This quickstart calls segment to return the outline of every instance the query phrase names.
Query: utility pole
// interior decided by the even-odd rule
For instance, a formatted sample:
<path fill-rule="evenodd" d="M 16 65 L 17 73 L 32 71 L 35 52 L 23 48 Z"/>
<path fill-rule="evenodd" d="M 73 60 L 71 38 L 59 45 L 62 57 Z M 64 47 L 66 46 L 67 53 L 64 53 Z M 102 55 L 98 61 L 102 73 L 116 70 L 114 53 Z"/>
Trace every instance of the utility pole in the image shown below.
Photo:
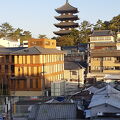
<path fill-rule="evenodd" d="M 12 105 L 12 97 L 10 95 L 10 120 L 13 120 L 13 118 L 12 111 L 13 113 L 12 108 L 13 108 Z"/>
<path fill-rule="evenodd" d="M 42 88 L 43 96 L 45 95 L 44 91 L 45 93 L 45 83 L 46 85 L 45 81 L 45 77 L 44 73 L 45 75 L 44 66 L 44 62 L 43 65 L 43 70 L 40 74 L 42 83 Z"/>
<path fill-rule="evenodd" d="M 4 81 L 2 76 L 2 80 L 1 89 L 1 95 L 4 95 Z"/>
<path fill-rule="evenodd" d="M 80 79 L 79 72 L 79 68 L 78 70 L 78 89 L 80 86 Z"/>

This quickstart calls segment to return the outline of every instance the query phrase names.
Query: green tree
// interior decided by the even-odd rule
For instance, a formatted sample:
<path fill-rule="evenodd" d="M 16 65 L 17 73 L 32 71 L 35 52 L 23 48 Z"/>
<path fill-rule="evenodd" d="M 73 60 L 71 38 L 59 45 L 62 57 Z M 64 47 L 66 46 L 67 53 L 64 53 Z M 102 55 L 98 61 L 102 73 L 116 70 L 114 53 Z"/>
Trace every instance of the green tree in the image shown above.
<path fill-rule="evenodd" d="M 120 30 L 120 15 L 113 17 L 112 21 L 111 19 L 110 22 L 110 26 L 109 26 L 111 30 L 115 31 L 116 32 Z"/>
<path fill-rule="evenodd" d="M 59 37 L 56 38 L 57 44 L 59 46 L 69 46 L 78 45 L 76 44 L 80 41 L 79 36 L 79 31 L 75 29 L 72 29 L 70 34 L 68 35 L 66 35 Z M 54 39 L 55 39 L 55 38 L 54 37 Z"/>
<path fill-rule="evenodd" d="M 47 38 L 46 35 L 43 35 L 39 34 L 38 38 Z"/>
<path fill-rule="evenodd" d="M 21 39 L 22 33 L 23 35 L 23 30 L 19 28 L 18 28 L 11 34 L 11 38 L 14 40 L 16 40 Z"/>
<path fill-rule="evenodd" d="M 102 28 L 103 23 L 102 20 L 98 19 L 98 20 L 94 26 L 94 30 L 101 30 Z"/>
<path fill-rule="evenodd" d="M 10 24 L 6 22 L 7 23 L 3 23 L 0 27 L 0 31 L 1 37 L 10 37 L 14 30 L 14 29 Z"/>
<path fill-rule="evenodd" d="M 82 21 L 84 22 L 81 22 L 80 27 L 80 31 L 79 35 L 80 33 L 79 38 L 82 43 L 86 43 L 89 42 L 89 36 L 91 33 L 92 24 L 91 24 L 87 21 Z"/>
<path fill-rule="evenodd" d="M 108 21 L 104 21 L 102 25 L 102 29 L 105 30 L 109 30 L 110 28 L 110 22 Z"/>
<path fill-rule="evenodd" d="M 57 45 L 60 46 L 73 46 L 74 45 L 74 41 L 73 37 L 70 36 L 70 35 L 67 35 L 59 37 L 55 40 L 57 40 Z"/>
<path fill-rule="evenodd" d="M 33 37 L 32 36 L 32 35 L 30 31 L 23 31 L 23 32 L 20 37 L 21 44 L 24 40 L 28 40 Z"/>

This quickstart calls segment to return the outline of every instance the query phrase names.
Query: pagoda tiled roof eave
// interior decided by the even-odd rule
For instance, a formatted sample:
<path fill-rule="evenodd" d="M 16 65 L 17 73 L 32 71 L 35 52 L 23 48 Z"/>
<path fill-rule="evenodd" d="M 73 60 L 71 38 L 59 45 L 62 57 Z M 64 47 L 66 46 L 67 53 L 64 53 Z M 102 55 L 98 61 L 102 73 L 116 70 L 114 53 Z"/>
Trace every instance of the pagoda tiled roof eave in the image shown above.
<path fill-rule="evenodd" d="M 57 24 L 53 24 L 57 27 L 78 27 L 79 26 L 78 23 L 70 22 L 61 22 Z"/>
<path fill-rule="evenodd" d="M 56 12 L 61 13 L 68 12 L 77 13 L 78 11 L 78 9 L 72 6 L 68 3 L 66 3 L 66 4 L 56 9 L 55 8 Z"/>
<path fill-rule="evenodd" d="M 79 13 L 79 11 L 77 10 L 59 10 L 55 9 L 56 12 L 61 14 L 62 13 Z"/>
<path fill-rule="evenodd" d="M 78 16 L 76 15 L 61 15 L 60 16 L 56 16 L 54 17 L 58 20 L 79 20 Z"/>
<path fill-rule="evenodd" d="M 59 31 L 53 32 L 54 34 L 59 35 L 67 35 L 71 33 L 71 30 L 61 30 Z"/>

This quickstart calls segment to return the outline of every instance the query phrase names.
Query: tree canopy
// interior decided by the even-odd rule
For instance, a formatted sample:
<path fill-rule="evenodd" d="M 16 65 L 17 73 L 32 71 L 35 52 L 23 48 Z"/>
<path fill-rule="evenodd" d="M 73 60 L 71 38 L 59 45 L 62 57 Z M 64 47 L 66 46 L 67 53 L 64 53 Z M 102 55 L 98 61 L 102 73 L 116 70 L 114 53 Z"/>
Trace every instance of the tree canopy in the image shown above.
<path fill-rule="evenodd" d="M 115 33 L 119 31 L 120 31 L 120 15 L 114 17 L 109 21 L 103 21 L 99 19 L 97 21 L 95 24 L 91 24 L 90 22 L 85 20 L 80 23 L 79 28 L 78 30 L 74 29 L 71 31 L 70 35 L 67 35 L 59 37 L 58 37 L 53 38 L 57 40 L 57 45 L 62 46 L 71 46 L 76 45 L 79 43 L 77 42 L 82 43 L 87 43 L 89 42 L 89 38 L 90 34 L 94 31 L 92 30 L 111 30 L 115 32 Z"/>
<path fill-rule="evenodd" d="M 1 25 L 0 26 L 0 38 L 5 37 L 11 38 L 12 40 L 16 40 L 20 39 L 21 43 L 23 40 L 27 40 L 32 37 L 32 35 L 30 31 L 24 31 L 23 29 L 17 28 L 18 29 L 13 28 L 13 26 L 6 22 Z"/>
<path fill-rule="evenodd" d="M 77 29 L 72 29 L 71 33 L 69 35 L 54 37 L 53 38 L 57 40 L 57 45 L 62 46 L 70 46 L 77 45 L 79 43 L 87 43 L 89 42 L 89 38 L 90 34 L 94 31 L 92 30 L 111 30 L 115 32 L 120 31 L 120 15 L 113 17 L 111 20 L 107 21 L 103 21 L 100 19 L 99 18 L 95 24 L 91 24 L 90 22 L 86 20 L 82 21 L 79 25 L 79 28 Z M 0 25 L 0 38 L 3 37 L 8 37 L 14 40 L 16 40 L 20 39 L 21 43 L 23 40 L 27 40 L 31 38 L 32 36 L 31 32 L 30 31 L 26 31 L 20 28 L 15 28 L 11 25 L 8 23 L 6 22 Z M 47 38 L 46 35 L 39 34 L 38 37 L 39 38 Z"/>

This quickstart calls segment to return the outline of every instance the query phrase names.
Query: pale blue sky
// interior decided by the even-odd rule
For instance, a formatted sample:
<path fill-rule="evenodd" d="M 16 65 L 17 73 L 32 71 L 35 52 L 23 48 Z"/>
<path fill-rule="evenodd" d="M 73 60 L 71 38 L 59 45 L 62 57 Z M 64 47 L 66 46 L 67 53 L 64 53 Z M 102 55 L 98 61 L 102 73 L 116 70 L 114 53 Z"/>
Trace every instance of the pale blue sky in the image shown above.
<path fill-rule="evenodd" d="M 11 24 L 14 28 L 22 28 L 22 29 L 31 31 L 32 35 L 37 38 L 38 34 L 44 34 L 48 36 L 48 37 L 52 37 L 54 36 L 53 31 L 57 31 L 58 30 L 53 24 L 58 22 L 54 19 L 54 16 L 58 15 L 55 11 L 54 9 L 59 7 L 65 4 L 65 0 L 0 0 L 0 24 L 7 22 Z M 69 0 L 69 3 L 74 6 L 77 7 L 80 12 L 78 13 L 79 19 L 80 17 L 79 23 L 83 21 L 83 20 L 87 20 L 91 23 L 95 23 L 98 19 L 105 21 L 113 19 L 111 18 L 118 15 L 119 13 L 120 15 L 120 0 Z"/>

